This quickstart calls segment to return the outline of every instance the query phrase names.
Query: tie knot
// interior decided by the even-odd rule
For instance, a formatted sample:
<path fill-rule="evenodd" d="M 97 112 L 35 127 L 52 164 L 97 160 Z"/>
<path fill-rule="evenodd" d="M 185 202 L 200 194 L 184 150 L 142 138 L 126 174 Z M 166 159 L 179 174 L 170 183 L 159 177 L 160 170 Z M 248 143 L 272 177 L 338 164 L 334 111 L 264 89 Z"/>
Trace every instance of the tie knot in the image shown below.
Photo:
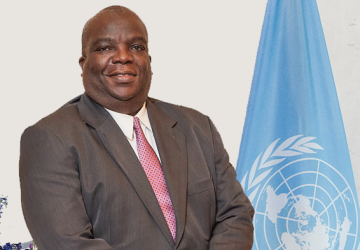
<path fill-rule="evenodd" d="M 134 117 L 134 123 L 133 128 L 134 126 L 135 131 L 139 131 L 139 129 L 141 129 L 140 121 L 138 117 Z"/>

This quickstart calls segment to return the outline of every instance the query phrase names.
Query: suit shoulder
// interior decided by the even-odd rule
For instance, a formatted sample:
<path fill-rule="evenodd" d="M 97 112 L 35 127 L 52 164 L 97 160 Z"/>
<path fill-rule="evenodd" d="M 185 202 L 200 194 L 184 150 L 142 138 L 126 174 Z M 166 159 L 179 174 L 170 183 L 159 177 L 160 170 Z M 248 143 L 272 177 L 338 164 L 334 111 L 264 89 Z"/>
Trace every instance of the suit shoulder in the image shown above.
<path fill-rule="evenodd" d="M 208 117 L 200 112 L 194 109 L 187 107 L 179 105 L 169 103 L 155 99 L 151 98 L 149 98 L 149 99 L 153 104 L 161 109 L 161 110 L 174 119 L 178 121 L 180 120 L 191 121 L 195 122 L 198 121 L 204 121 L 208 123 Z"/>
<path fill-rule="evenodd" d="M 26 130 L 28 130 L 31 128 L 38 127 L 42 127 L 53 132 L 53 133 L 57 134 L 57 131 L 61 131 L 63 129 L 67 129 L 70 127 L 68 126 L 73 126 L 79 123 L 79 122 L 83 123 L 78 111 L 77 104 L 80 99 L 81 95 L 71 100 L 59 108 L 59 109 L 38 121 L 38 122 L 31 126 Z"/>

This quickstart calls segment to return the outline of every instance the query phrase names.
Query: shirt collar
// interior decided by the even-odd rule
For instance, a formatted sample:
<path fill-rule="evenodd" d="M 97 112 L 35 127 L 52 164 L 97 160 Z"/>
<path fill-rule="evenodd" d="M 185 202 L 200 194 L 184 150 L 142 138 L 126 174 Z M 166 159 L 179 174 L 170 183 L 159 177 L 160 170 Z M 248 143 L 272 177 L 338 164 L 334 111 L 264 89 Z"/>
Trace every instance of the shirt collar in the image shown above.
<path fill-rule="evenodd" d="M 116 112 L 105 108 L 110 114 L 114 119 L 121 129 L 127 138 L 132 141 L 134 138 L 133 120 L 133 116 Z M 144 126 L 152 132 L 152 131 L 146 107 L 146 103 L 144 103 L 142 107 L 134 117 L 138 117 L 142 125 Z"/>

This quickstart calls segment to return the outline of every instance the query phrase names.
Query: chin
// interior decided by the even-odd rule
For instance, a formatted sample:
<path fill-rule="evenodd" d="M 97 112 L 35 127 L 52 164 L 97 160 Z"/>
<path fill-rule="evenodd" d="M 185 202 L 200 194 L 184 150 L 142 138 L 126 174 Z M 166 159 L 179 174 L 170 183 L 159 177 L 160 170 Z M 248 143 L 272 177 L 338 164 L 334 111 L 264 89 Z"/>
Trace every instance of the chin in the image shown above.
<path fill-rule="evenodd" d="M 121 93 L 114 93 L 109 95 L 113 96 L 112 97 L 118 100 L 123 101 L 128 101 L 133 99 L 137 96 L 135 94 L 131 94 L 125 93 L 127 94 Z"/>
<path fill-rule="evenodd" d="M 146 100 L 147 96 L 143 97 L 144 96 L 134 95 L 117 95 L 112 97 L 116 99 L 117 100 L 122 102 L 126 102 L 130 104 L 128 105 L 142 105 Z"/>
<path fill-rule="evenodd" d="M 119 100 L 124 101 L 128 101 L 132 100 L 137 101 L 137 100 L 141 101 L 141 100 L 145 101 L 147 97 L 147 92 L 145 95 L 144 91 L 140 91 L 136 90 L 134 91 L 113 91 L 113 93 L 109 93 L 111 96 Z"/>

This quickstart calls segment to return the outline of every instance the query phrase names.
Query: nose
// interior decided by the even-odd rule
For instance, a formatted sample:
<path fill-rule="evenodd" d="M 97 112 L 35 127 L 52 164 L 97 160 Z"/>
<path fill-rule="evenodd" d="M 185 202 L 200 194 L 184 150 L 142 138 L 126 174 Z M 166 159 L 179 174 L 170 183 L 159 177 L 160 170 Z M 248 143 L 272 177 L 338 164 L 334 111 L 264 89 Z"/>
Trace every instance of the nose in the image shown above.
<path fill-rule="evenodd" d="M 129 63 L 133 61 L 133 56 L 132 58 L 131 52 L 125 47 L 123 46 L 116 49 L 114 55 L 113 53 L 112 62 L 113 64 L 118 63 L 124 64 Z"/>

